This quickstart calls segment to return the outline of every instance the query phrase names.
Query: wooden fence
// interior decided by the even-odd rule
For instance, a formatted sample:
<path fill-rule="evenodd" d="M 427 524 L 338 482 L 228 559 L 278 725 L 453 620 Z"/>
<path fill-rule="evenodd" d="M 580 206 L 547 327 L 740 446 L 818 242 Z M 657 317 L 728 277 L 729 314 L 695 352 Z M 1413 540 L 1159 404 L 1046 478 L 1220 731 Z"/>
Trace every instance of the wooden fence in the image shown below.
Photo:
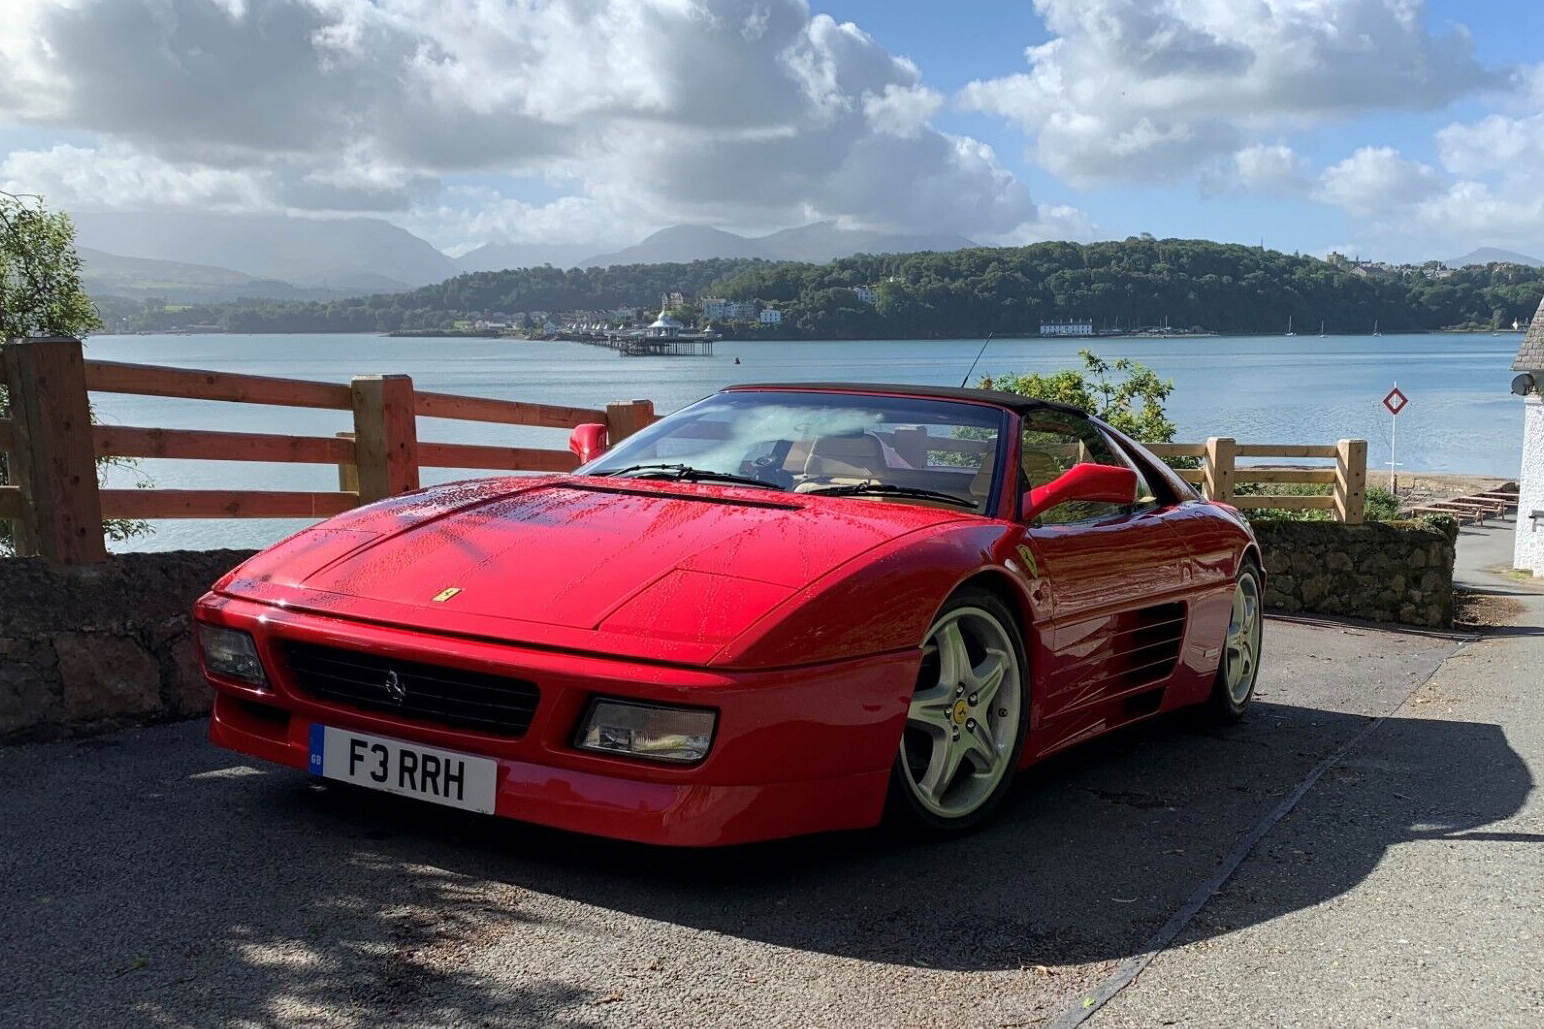
<path fill-rule="evenodd" d="M 613 444 L 655 420 L 651 400 L 610 403 L 604 410 L 520 402 L 420 391 L 406 375 L 358 376 L 349 385 L 231 373 L 85 360 L 79 340 L 56 338 L 7 342 L 2 349 L 12 417 L 0 420 L 0 451 L 8 454 L 11 486 L 0 486 L 0 519 L 11 519 L 18 554 L 37 554 L 66 565 L 104 561 L 103 518 L 320 518 L 418 487 L 421 467 L 547 472 L 572 470 L 578 459 L 566 449 L 553 449 L 429 442 L 418 439 L 417 418 L 424 417 L 565 429 L 584 423 L 604 423 Z M 88 395 L 91 391 L 353 412 L 353 431 L 331 437 L 91 425 Z M 334 491 L 99 489 L 94 464 L 98 457 L 157 458 L 330 464 L 338 467 L 340 488 Z"/>
<path fill-rule="evenodd" d="M 190 369 L 85 360 L 79 340 L 55 337 L 4 343 L 4 370 L 10 393 L 11 419 L 0 419 L 0 453 L 8 454 L 11 485 L 0 487 L 0 519 L 12 520 L 17 553 L 41 555 L 62 564 L 86 564 L 106 559 L 101 523 L 104 518 L 320 518 L 418 487 L 421 467 L 557 473 L 573 469 L 578 461 L 568 450 L 419 441 L 416 420 L 423 417 L 564 429 L 583 423 L 605 423 L 612 444 L 655 420 L 651 400 L 610 403 L 605 409 L 558 406 L 420 391 L 407 375 L 355 376 L 349 385 Z M 1365 509 L 1366 441 L 1342 440 L 1333 446 L 1242 445 L 1219 436 L 1197 444 L 1155 444 L 1149 448 L 1159 456 L 1200 458 L 1200 467 L 1179 472 L 1209 497 L 1250 509 L 1329 509 L 1340 522 L 1361 523 Z M 91 425 L 89 392 L 130 394 L 352 412 L 354 430 L 331 437 Z M 327 464 L 339 469 L 338 491 L 199 490 L 98 488 L 94 461 L 101 457 L 192 459 Z M 1332 493 L 1320 495 L 1238 495 L 1237 484 L 1330 484 Z M 1239 458 L 1334 459 L 1333 468 L 1269 469 L 1236 465 Z"/>
<path fill-rule="evenodd" d="M 1147 444 L 1148 449 L 1162 458 L 1187 457 L 1200 459 L 1200 468 L 1179 470 L 1178 475 L 1199 486 L 1206 496 L 1245 509 L 1306 510 L 1329 510 L 1337 521 L 1359 525 L 1365 519 L 1366 491 L 1367 441 L 1359 439 L 1343 439 L 1332 445 L 1240 444 L 1228 437 L 1211 437 L 1204 443 Z M 1334 460 L 1333 468 L 1282 468 L 1237 465 L 1237 458 L 1307 459 Z M 1237 486 L 1246 484 L 1269 485 L 1329 485 L 1330 493 L 1301 495 L 1237 492 Z"/>

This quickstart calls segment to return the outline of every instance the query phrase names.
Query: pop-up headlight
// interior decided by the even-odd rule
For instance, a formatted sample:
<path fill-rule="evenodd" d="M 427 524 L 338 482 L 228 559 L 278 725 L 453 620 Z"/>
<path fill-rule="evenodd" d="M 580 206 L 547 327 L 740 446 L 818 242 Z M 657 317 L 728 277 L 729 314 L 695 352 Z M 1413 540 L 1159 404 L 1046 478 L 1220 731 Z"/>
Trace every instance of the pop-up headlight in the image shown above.
<path fill-rule="evenodd" d="M 592 704 L 582 725 L 576 745 L 583 749 L 676 763 L 691 763 L 701 760 L 708 752 L 716 722 L 716 714 L 710 710 L 649 705 L 598 698 Z"/>
<path fill-rule="evenodd" d="M 267 687 L 268 683 L 252 636 L 245 632 L 200 622 L 197 624 L 199 643 L 206 667 L 211 673 L 262 688 Z"/>

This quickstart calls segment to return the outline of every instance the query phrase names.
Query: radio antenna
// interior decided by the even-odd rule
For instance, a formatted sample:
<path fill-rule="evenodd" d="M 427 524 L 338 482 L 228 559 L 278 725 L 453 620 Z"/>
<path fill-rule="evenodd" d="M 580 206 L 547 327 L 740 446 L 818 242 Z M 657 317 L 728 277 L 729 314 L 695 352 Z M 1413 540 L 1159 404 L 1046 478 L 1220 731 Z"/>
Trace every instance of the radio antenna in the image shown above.
<path fill-rule="evenodd" d="M 971 365 L 961 382 L 960 387 L 964 388 L 985 350 L 995 334 L 989 332 Z"/>

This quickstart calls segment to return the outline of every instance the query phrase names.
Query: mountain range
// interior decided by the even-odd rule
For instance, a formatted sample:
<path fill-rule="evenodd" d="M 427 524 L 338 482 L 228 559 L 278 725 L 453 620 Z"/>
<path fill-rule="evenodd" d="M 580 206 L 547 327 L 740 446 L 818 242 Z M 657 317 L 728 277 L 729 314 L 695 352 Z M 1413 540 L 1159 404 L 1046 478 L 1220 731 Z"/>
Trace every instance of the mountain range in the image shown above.
<path fill-rule="evenodd" d="M 159 297 L 181 303 L 240 299 L 308 300 L 402 291 L 447 280 L 457 274 L 547 265 L 589 268 L 639 264 L 686 263 L 720 257 L 822 263 L 859 253 L 900 253 L 956 250 L 976 245 L 959 234 L 912 235 L 845 229 L 828 220 L 758 236 L 746 236 L 708 226 L 678 225 L 657 231 L 631 247 L 597 254 L 593 245 L 490 242 L 453 258 L 410 232 L 379 218 L 318 219 L 181 212 L 78 213 L 74 217 L 87 289 L 96 296 Z M 1544 267 L 1540 259 L 1486 246 L 1446 263 L 1451 267 L 1498 262 Z"/>
<path fill-rule="evenodd" d="M 176 302 L 220 301 L 244 297 L 281 300 L 312 299 L 401 291 L 438 282 L 462 273 L 537 266 L 600 267 L 621 264 L 676 263 L 732 257 L 821 263 L 853 254 L 957 249 L 974 245 L 963 236 L 891 234 L 843 229 L 831 222 L 819 222 L 754 238 L 703 226 L 678 225 L 658 231 L 637 244 L 615 252 L 596 254 L 594 245 L 490 242 L 453 259 L 414 234 L 383 220 L 371 218 L 309 219 L 259 215 L 198 214 L 182 212 L 75 213 L 74 217 L 86 286 L 92 294 L 141 298 L 153 296 Z"/>
<path fill-rule="evenodd" d="M 705 226 L 678 225 L 657 231 L 636 245 L 620 251 L 593 256 L 580 262 L 581 268 L 653 263 L 682 263 L 713 258 L 761 258 L 769 260 L 822 263 L 859 253 L 902 253 L 928 251 L 952 251 L 975 246 L 971 240 L 959 235 L 909 235 L 842 229 L 834 222 L 818 222 L 757 237 L 747 237 Z"/>

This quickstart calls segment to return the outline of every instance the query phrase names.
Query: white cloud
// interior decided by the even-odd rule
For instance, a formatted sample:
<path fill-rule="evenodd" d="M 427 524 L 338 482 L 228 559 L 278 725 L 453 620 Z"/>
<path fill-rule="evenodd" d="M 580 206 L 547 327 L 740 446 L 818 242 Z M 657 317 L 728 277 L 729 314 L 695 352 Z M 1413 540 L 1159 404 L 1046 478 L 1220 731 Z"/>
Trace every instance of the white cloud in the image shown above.
<path fill-rule="evenodd" d="M 890 82 L 881 94 L 867 94 L 863 100 L 863 110 L 870 123 L 876 130 L 900 136 L 914 136 L 921 132 L 942 106 L 943 97 L 932 89 L 921 86 L 907 87 Z"/>
<path fill-rule="evenodd" d="M 1326 169 L 1320 178 L 1318 198 L 1360 215 L 1374 215 L 1392 208 L 1411 205 L 1428 199 L 1441 192 L 1442 184 L 1436 170 L 1427 165 L 1406 159 L 1395 149 L 1388 147 L 1362 147 L 1344 160 Z"/>
<path fill-rule="evenodd" d="M 1028 72 L 972 83 L 960 94 L 963 105 L 1005 117 L 1035 136 L 1038 160 L 1052 171 L 1076 182 L 1149 180 L 1182 175 L 1215 158 L 1242 149 L 1248 136 L 1266 127 L 1292 127 L 1382 109 L 1430 110 L 1481 87 L 1500 86 L 1504 79 L 1476 64 L 1470 39 L 1460 27 L 1435 36 L 1427 29 L 1421 0 L 1033 0 L 1053 38 L 1027 50 Z"/>
<path fill-rule="evenodd" d="M 1532 179 L 1544 187 L 1544 113 L 1524 117 L 1493 114 L 1471 124 L 1452 124 L 1438 132 L 1436 138 L 1443 167 L 1457 175 L 1476 176 L 1499 174 L 1515 179 Z M 1540 107 L 1544 109 L 1544 96 L 1540 96 Z"/>
<path fill-rule="evenodd" d="M 269 190 L 263 173 L 195 166 L 176 166 L 119 145 L 95 149 L 59 144 L 47 150 L 13 152 L 0 161 L 0 187 L 11 192 L 44 192 L 52 203 L 75 209 L 194 207 L 226 211 L 247 211 L 265 205 Z"/>
<path fill-rule="evenodd" d="M 412 210 L 421 224 L 444 216 L 444 234 L 498 225 L 541 232 L 569 218 L 593 232 L 609 217 L 634 227 L 684 220 L 773 228 L 804 219 L 835 218 L 854 225 L 979 234 L 1007 231 L 1036 215 L 1026 189 L 977 141 L 943 134 L 929 124 L 941 101 L 912 62 L 888 53 L 857 26 L 810 13 L 804 0 L 6 0 L 7 18 L 0 22 L 0 118 L 27 125 L 95 133 L 105 143 L 94 152 L 11 154 L 6 176 L 103 205 L 188 202 L 265 210 Z M 426 203 L 446 177 L 465 172 L 552 176 L 571 184 L 574 196 L 542 206 L 501 200 L 479 210 L 466 198 Z"/>
<path fill-rule="evenodd" d="M 1257 144 L 1243 148 L 1212 162 L 1201 170 L 1198 181 L 1203 193 L 1210 195 L 1225 195 L 1262 194 L 1287 197 L 1300 196 L 1307 192 L 1311 185 L 1307 161 L 1286 144 Z"/>

